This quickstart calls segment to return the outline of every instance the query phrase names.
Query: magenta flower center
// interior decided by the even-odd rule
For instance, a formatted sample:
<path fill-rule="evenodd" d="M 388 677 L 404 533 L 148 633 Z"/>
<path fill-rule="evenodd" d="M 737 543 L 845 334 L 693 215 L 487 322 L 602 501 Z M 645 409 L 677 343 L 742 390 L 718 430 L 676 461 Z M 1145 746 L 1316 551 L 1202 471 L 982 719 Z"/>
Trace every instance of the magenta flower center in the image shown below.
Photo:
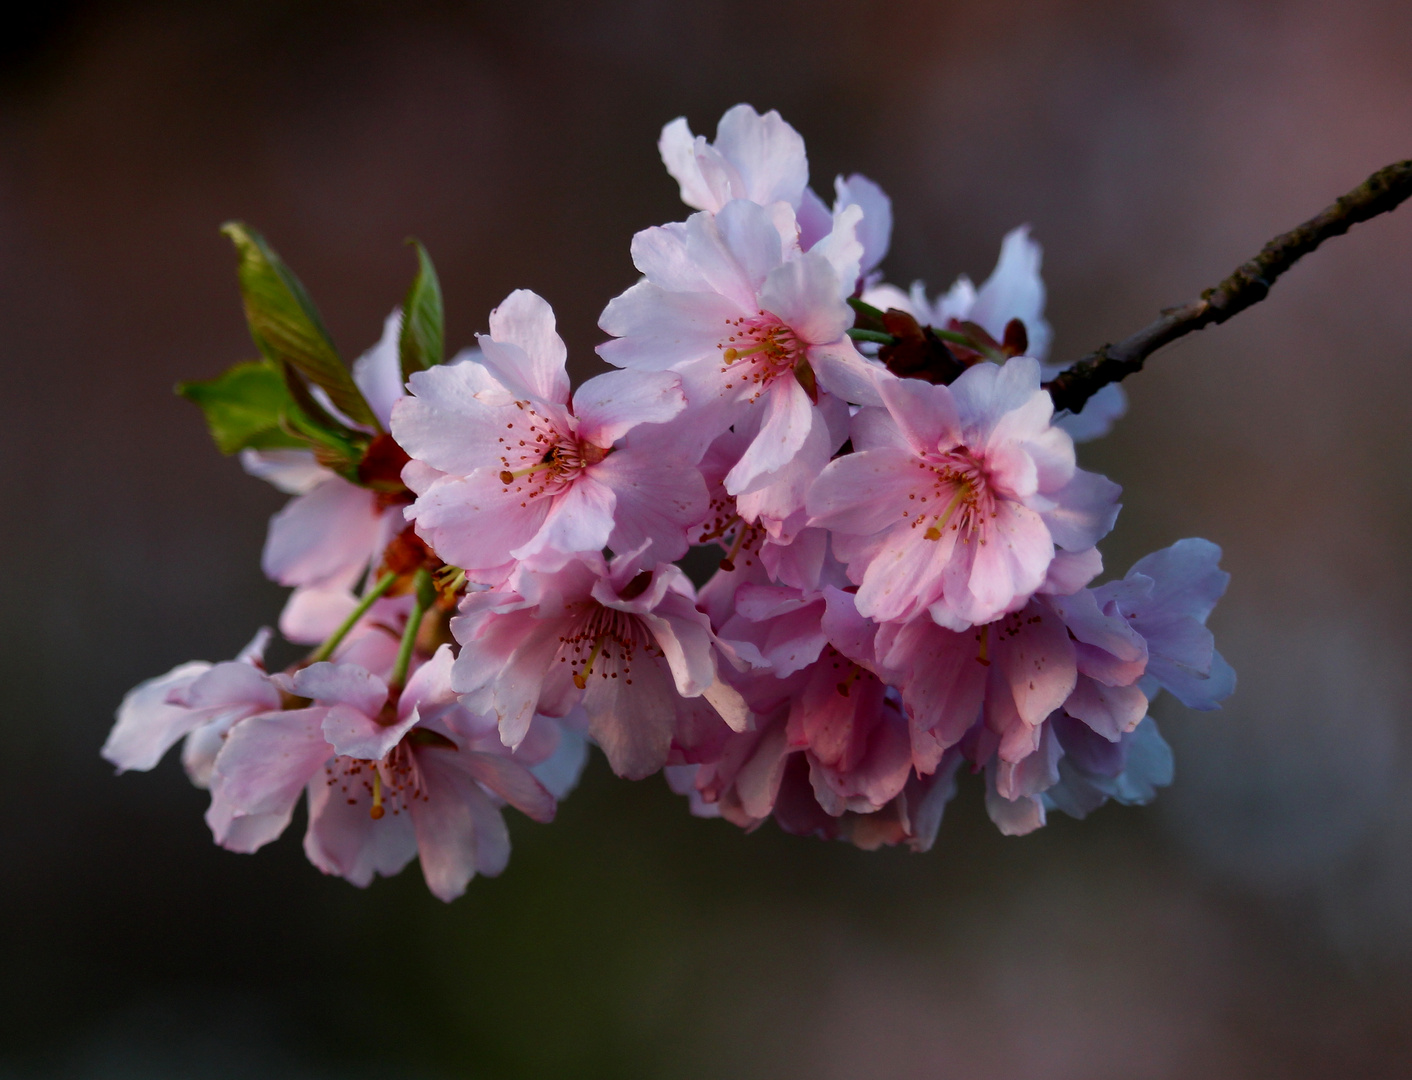
<path fill-rule="evenodd" d="M 967 542 L 978 534 L 980 544 L 985 545 L 984 523 L 996 516 L 995 497 L 989 486 L 985 469 L 981 462 L 964 446 L 957 446 L 949 450 L 921 455 L 916 459 L 920 482 L 909 495 L 909 507 L 902 512 L 913 528 L 925 528 L 924 539 L 940 540 L 947 529 L 958 534 L 958 541 Z"/>
<path fill-rule="evenodd" d="M 755 316 L 727 319 L 728 335 L 717 345 L 722 354 L 722 372 L 730 376 L 725 388 L 731 389 L 738 385 L 753 388 L 752 402 L 775 380 L 794 371 L 801 364 L 807 366 L 806 345 L 800 341 L 793 331 L 774 315 L 762 310 Z"/>
<path fill-rule="evenodd" d="M 526 401 L 515 401 L 520 414 L 516 420 L 507 422 L 505 434 L 499 437 L 501 470 L 499 476 L 505 491 L 521 495 L 526 501 L 546 495 L 554 495 L 573 482 L 584 468 L 602 461 L 609 450 L 580 439 L 574 431 L 539 413 Z"/>

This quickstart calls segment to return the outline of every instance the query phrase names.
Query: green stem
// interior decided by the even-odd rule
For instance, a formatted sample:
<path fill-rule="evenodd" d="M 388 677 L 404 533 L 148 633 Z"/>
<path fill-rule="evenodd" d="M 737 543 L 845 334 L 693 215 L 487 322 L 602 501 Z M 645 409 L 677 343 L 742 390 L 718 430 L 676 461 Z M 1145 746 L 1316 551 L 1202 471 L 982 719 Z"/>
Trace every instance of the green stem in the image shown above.
<path fill-rule="evenodd" d="M 311 663 L 327 660 L 342 641 L 356 624 L 367 612 L 374 602 L 386 593 L 398 576 L 390 571 L 380 579 L 367 591 L 353 611 L 340 626 L 310 657 Z"/>
<path fill-rule="evenodd" d="M 858 328 L 854 327 L 847 330 L 848 336 L 855 340 L 873 342 L 885 345 L 896 344 L 897 338 L 889 333 Z"/>
<path fill-rule="evenodd" d="M 414 605 L 405 628 L 389 683 L 390 697 L 396 695 L 405 686 L 407 674 L 422 620 L 435 598 L 435 588 L 431 572 L 425 568 L 419 568 L 416 572 L 413 583 Z"/>

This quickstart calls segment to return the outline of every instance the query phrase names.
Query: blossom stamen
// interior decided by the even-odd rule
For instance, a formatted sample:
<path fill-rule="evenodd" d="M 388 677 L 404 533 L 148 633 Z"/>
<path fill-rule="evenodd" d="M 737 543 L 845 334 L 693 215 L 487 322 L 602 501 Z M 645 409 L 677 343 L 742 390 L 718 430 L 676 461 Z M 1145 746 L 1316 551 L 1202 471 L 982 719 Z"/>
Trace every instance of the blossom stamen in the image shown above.
<path fill-rule="evenodd" d="M 382 784 L 380 770 L 376 764 L 371 764 L 372 776 L 372 793 L 373 801 L 369 816 L 374 820 L 381 819 L 385 813 L 382 796 Z"/>

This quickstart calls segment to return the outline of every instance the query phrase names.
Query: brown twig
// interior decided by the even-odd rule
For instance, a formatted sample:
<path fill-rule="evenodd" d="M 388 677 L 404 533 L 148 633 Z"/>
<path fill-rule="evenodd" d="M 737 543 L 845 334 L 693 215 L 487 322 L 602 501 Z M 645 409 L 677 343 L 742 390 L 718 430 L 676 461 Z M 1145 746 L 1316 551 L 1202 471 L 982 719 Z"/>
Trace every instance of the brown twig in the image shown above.
<path fill-rule="evenodd" d="M 1344 233 L 1353 225 L 1392 210 L 1412 195 L 1412 160 L 1405 160 L 1383 168 L 1317 216 L 1267 243 L 1260 253 L 1194 302 L 1164 310 L 1159 319 L 1115 345 L 1107 344 L 1075 363 L 1046 385 L 1057 408 L 1079 412 L 1087 400 L 1102 387 L 1141 370 L 1147 357 L 1163 346 L 1204 326 L 1220 323 L 1265 298 L 1276 279 L 1304 255 L 1314 250 L 1325 240 Z"/>

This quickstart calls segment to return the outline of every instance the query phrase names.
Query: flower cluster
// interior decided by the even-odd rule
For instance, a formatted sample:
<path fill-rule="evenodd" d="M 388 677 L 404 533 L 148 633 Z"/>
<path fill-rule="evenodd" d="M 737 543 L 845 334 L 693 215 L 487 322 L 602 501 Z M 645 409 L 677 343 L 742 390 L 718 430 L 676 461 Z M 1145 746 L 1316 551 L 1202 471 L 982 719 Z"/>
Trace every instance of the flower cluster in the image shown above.
<path fill-rule="evenodd" d="M 282 673 L 265 669 L 266 631 L 230 663 L 187 663 L 132 690 L 103 751 L 121 769 L 149 769 L 180 739 L 189 777 L 212 794 L 207 818 L 218 844 L 247 853 L 278 836 L 307 792 L 306 853 L 318 868 L 362 885 L 419 857 L 429 888 L 445 900 L 460 894 L 474 873 L 498 873 L 509 855 L 503 805 L 548 822 L 596 744 L 616 774 L 635 780 L 661 771 L 697 814 L 874 846 L 930 847 L 962 770 L 983 776 L 987 811 L 1003 833 L 1028 833 L 1056 809 L 1081 817 L 1107 800 L 1140 804 L 1171 779 L 1171 754 L 1146 712 L 1160 688 L 1194 709 L 1213 709 L 1235 684 L 1204 623 L 1227 583 L 1214 544 L 1184 539 L 1101 586 L 1098 544 L 1117 519 L 1118 485 L 1076 466 L 1074 443 L 1103 434 L 1125 408 L 1116 386 L 1095 396 L 1080 415 L 1054 415 L 1039 247 L 1022 228 L 1006 236 L 995 272 L 978 290 L 964 277 L 934 303 L 919 283 L 906 293 L 879 280 L 893 225 L 888 197 L 864 176 L 839 177 L 831 207 L 810 188 L 803 139 L 777 115 L 738 105 L 723 116 L 713 143 L 677 120 L 663 128 L 660 155 L 694 214 L 635 235 L 630 253 L 643 278 L 604 308 L 599 355 L 615 369 L 571 388 L 551 306 L 535 293 L 515 291 L 492 312 L 477 347 L 444 358 L 440 290 L 428 256 L 377 346 L 345 369 L 299 282 L 255 233 L 232 224 L 248 318 L 263 358 L 179 391 L 202 406 L 219 447 L 294 498 L 271 521 L 263 569 L 293 591 L 279 621 L 283 636 L 314 651 Z M 699 590 L 678 562 L 711 570 Z"/>

